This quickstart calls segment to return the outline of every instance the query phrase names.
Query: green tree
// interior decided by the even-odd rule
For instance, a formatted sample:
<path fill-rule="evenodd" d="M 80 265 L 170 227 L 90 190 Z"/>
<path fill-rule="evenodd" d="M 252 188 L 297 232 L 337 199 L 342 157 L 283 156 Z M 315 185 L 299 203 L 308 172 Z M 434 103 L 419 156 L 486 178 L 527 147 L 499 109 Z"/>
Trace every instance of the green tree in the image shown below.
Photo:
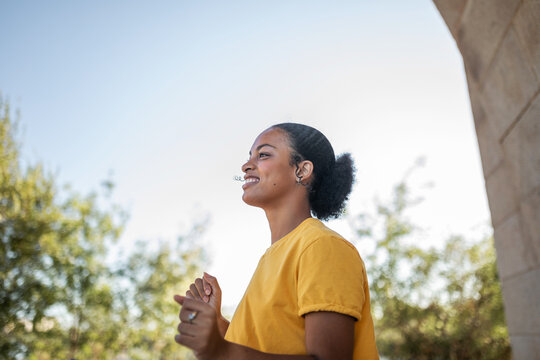
<path fill-rule="evenodd" d="M 59 190 L 52 175 L 46 173 L 40 164 L 23 168 L 20 161 L 19 146 L 16 140 L 16 121 L 11 121 L 9 104 L 0 97 L 0 265 L 1 272 L 0 291 L 0 327 L 4 335 L 0 338 L 0 353 L 7 358 L 29 356 L 36 351 L 40 339 L 48 339 L 49 352 L 65 358 L 76 353 L 85 340 L 82 331 L 96 312 L 105 313 L 110 310 L 112 293 L 106 282 L 106 268 L 103 261 L 107 244 L 116 240 L 120 235 L 124 215 L 118 208 L 100 210 L 96 192 L 84 197 L 65 188 Z"/>
<path fill-rule="evenodd" d="M 59 189 L 53 175 L 46 173 L 40 164 L 22 167 L 16 135 L 17 121 L 12 121 L 10 106 L 0 97 L 0 359 L 123 359 L 180 359 L 188 358 L 187 352 L 173 342 L 178 309 L 171 297 L 175 291 L 183 291 L 194 276 L 199 274 L 204 258 L 201 247 L 194 241 L 205 226 L 197 224 L 193 233 L 179 238 L 175 247 L 162 243 L 152 251 L 142 243 L 133 251 L 124 251 L 126 260 L 112 266 L 106 263 L 107 250 L 117 242 L 127 215 L 105 196 L 94 192 L 84 197 L 65 187 Z M 105 193 L 109 193 L 113 185 L 105 183 Z"/>
<path fill-rule="evenodd" d="M 163 243 L 154 251 L 150 251 L 145 244 L 141 242 L 137 244 L 137 249 L 130 255 L 125 263 L 120 264 L 115 274 L 118 285 L 118 296 L 122 327 L 118 329 L 120 339 L 118 343 L 122 354 L 131 359 L 191 359 L 191 352 L 175 343 L 174 337 L 178 323 L 179 306 L 172 300 L 174 294 L 185 292 L 194 278 L 201 275 L 201 269 L 206 262 L 204 253 L 197 241 L 201 232 L 205 229 L 204 223 L 195 225 L 191 233 L 184 237 L 180 237 L 174 247 L 167 243 Z"/>
<path fill-rule="evenodd" d="M 460 236 L 454 236 L 447 240 L 439 250 L 434 248 L 424 249 L 414 241 L 416 227 L 407 217 L 407 210 L 418 201 L 413 199 L 404 180 L 396 186 L 391 203 L 378 205 L 376 215 L 371 217 L 366 214 L 359 214 L 355 229 L 360 238 L 371 243 L 375 250 L 366 257 L 366 265 L 370 280 L 371 302 L 375 325 L 377 345 L 382 357 L 392 359 L 511 359 L 507 329 L 505 324 L 501 292 L 496 269 L 494 248 L 491 236 L 473 243 Z"/>

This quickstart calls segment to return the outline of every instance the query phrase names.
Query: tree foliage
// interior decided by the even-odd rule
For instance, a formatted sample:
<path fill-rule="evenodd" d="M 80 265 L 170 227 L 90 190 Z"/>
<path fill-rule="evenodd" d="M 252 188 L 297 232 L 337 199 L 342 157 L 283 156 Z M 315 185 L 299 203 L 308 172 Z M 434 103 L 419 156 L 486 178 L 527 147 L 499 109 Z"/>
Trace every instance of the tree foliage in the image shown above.
<path fill-rule="evenodd" d="M 108 251 L 120 236 L 126 217 L 122 210 L 108 201 L 107 196 L 94 193 L 84 196 L 65 188 L 59 188 L 53 175 L 47 173 L 40 164 L 22 167 L 16 135 L 17 121 L 12 121 L 10 106 L 0 98 L 0 359 L 141 359 L 184 359 L 188 355 L 173 342 L 177 309 L 172 298 L 174 291 L 182 291 L 199 271 L 204 259 L 201 248 L 193 242 L 203 226 L 195 227 L 192 234 L 180 238 L 174 246 L 162 243 L 152 249 L 141 243 L 132 251 L 121 253 L 113 266 L 106 262 Z"/>
<path fill-rule="evenodd" d="M 381 356 L 390 359 L 510 359 L 510 348 L 507 330 L 504 319 L 501 291 L 497 275 L 492 237 L 472 242 L 461 236 L 454 236 L 447 240 L 440 249 L 420 247 L 414 240 L 414 232 L 418 228 L 407 219 L 407 210 L 417 201 L 411 197 L 407 184 L 403 181 L 395 187 L 392 202 L 378 205 L 376 216 L 360 215 L 355 226 L 358 236 L 373 245 L 374 250 L 366 259 L 366 266 L 369 274 L 372 310 L 375 322 L 377 345 Z"/>

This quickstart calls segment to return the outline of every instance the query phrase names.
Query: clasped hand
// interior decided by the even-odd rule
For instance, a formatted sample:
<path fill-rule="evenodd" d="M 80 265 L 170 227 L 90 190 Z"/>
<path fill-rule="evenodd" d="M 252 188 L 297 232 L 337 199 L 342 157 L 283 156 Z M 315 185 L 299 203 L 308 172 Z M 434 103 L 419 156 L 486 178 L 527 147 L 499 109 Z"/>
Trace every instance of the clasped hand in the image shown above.
<path fill-rule="evenodd" d="M 223 337 L 227 327 L 222 325 L 225 321 L 221 315 L 221 291 L 215 278 L 205 273 L 202 279 L 197 278 L 186 293 L 186 296 L 175 295 L 173 299 L 182 306 L 179 316 L 181 322 L 178 326 L 179 334 L 175 336 L 176 342 L 193 350 L 193 351 L 198 360 L 217 359 L 226 342 Z"/>

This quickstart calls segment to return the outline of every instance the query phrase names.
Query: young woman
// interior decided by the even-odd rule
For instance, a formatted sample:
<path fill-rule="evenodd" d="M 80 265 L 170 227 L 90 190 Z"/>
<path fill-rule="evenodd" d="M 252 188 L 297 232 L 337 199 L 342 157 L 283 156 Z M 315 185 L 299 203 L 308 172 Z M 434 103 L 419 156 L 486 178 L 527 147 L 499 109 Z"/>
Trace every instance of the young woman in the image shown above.
<path fill-rule="evenodd" d="M 271 245 L 262 257 L 247 289 L 230 323 L 221 316 L 221 292 L 217 279 L 205 273 L 202 279 L 196 279 L 184 296 L 175 295 L 175 300 L 182 305 L 176 342 L 192 349 L 199 360 L 213 359 L 290 360 L 312 359 L 323 360 L 378 359 L 370 308 L 369 289 L 364 265 L 355 247 L 314 217 L 322 220 L 340 216 L 352 187 L 354 170 L 350 154 L 343 154 L 336 159 L 331 145 L 324 135 L 314 128 L 302 124 L 285 123 L 272 126 L 257 137 L 251 148 L 248 161 L 242 166 L 245 180 L 242 199 L 245 203 L 262 208 L 266 214 L 271 230 Z"/>

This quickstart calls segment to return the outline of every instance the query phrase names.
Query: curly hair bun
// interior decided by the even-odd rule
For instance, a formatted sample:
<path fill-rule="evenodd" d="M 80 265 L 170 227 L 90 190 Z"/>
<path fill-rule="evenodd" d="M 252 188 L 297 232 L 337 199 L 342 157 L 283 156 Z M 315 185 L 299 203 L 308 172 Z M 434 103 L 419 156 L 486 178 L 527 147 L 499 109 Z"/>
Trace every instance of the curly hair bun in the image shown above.
<path fill-rule="evenodd" d="M 311 183 L 311 189 L 309 195 L 310 208 L 314 216 L 322 220 L 338 217 L 342 215 L 354 181 L 355 170 L 353 161 L 350 153 L 345 153 L 335 158 L 333 149 L 329 141 L 319 130 L 306 125 L 294 123 L 283 123 L 272 126 L 271 128 L 279 128 L 287 133 L 293 151 L 291 155 L 291 164 L 296 164 L 302 160 L 310 160 L 314 166 L 314 179 Z"/>
<path fill-rule="evenodd" d="M 318 187 L 310 195 L 310 204 L 314 215 L 318 218 L 324 220 L 340 217 L 344 211 L 346 203 L 352 190 L 352 186 L 354 182 L 355 169 L 353 160 L 350 153 L 345 153 L 338 156 L 333 167 L 319 179 Z"/>

